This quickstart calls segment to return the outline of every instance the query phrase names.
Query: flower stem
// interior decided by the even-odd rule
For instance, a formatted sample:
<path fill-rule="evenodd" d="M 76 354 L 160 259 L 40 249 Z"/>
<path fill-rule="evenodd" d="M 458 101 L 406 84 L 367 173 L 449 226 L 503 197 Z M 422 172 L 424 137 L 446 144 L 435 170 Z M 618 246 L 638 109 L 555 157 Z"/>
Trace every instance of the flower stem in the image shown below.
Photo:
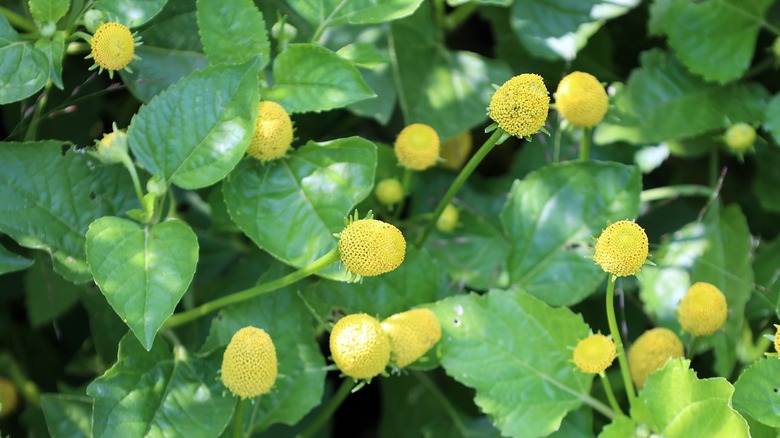
<path fill-rule="evenodd" d="M 123 166 L 126 168 L 131 177 L 134 187 L 137 196 L 140 204 L 143 206 L 143 192 L 141 188 L 140 181 L 136 169 L 129 156 L 125 155 L 122 161 Z"/>
<path fill-rule="evenodd" d="M 616 413 L 622 416 L 625 415 L 618 403 L 615 396 L 610 383 L 609 379 L 603 371 L 599 375 L 602 385 L 611 407 Z"/>
<path fill-rule="evenodd" d="M 24 142 L 37 140 L 37 129 L 42 116 L 43 111 L 47 103 L 49 92 L 53 83 L 50 78 L 46 83 L 40 97 L 36 103 L 36 106 L 24 136 Z"/>
<path fill-rule="evenodd" d="M 19 390 L 26 402 L 35 407 L 40 406 L 40 391 L 36 383 L 28 378 L 19 366 L 13 356 L 9 353 L 4 352 L 0 354 L 0 370 L 3 370 L 3 374 L 7 376 Z"/>
<path fill-rule="evenodd" d="M 614 275 L 610 274 L 608 281 L 606 296 L 606 307 L 609 329 L 614 342 L 615 342 L 621 373 L 627 395 L 631 406 L 635 403 L 636 396 L 628 365 L 627 359 L 623 345 L 622 340 L 617 324 L 614 308 L 614 291 L 616 279 Z"/>
<path fill-rule="evenodd" d="M 580 144 L 579 155 L 579 160 L 587 160 L 589 157 L 590 148 L 591 144 L 590 138 L 591 134 L 591 129 L 587 128 L 582 128 L 582 135 Z"/>
<path fill-rule="evenodd" d="M 666 199 L 670 199 L 685 196 L 700 196 L 709 197 L 713 195 L 713 188 L 708 186 L 694 185 L 678 185 L 674 186 L 668 186 L 645 190 L 640 193 L 640 202 L 649 202 Z"/>
<path fill-rule="evenodd" d="M 232 438 L 243 438 L 243 421 L 247 400 L 239 397 L 238 399 L 233 419 L 233 423 Z"/>
<path fill-rule="evenodd" d="M 192 309 L 173 315 L 164 323 L 163 328 L 172 328 L 187 323 L 228 305 L 239 303 L 269 292 L 288 286 L 323 269 L 339 260 L 340 254 L 337 247 L 332 250 L 313 262 L 306 266 L 281 278 L 246 289 L 214 300 Z"/>
<path fill-rule="evenodd" d="M 448 15 L 446 16 L 444 24 L 445 30 L 449 32 L 457 28 L 470 17 L 473 13 L 477 11 L 479 4 L 476 2 L 468 2 L 457 7 Z"/>
<path fill-rule="evenodd" d="M 692 337 L 688 351 L 687 358 L 692 360 L 695 356 L 699 343 L 700 337 L 694 336 L 692 334 L 691 339 Z"/>
<path fill-rule="evenodd" d="M 495 146 L 497 142 L 505 132 L 501 128 L 497 128 L 494 132 L 484 143 L 476 153 L 463 168 L 450 187 L 440 201 L 430 220 L 416 242 L 416 247 L 421 247 L 429 235 L 439 217 L 448 204 L 481 162 Z"/>
<path fill-rule="evenodd" d="M 405 168 L 402 180 L 402 188 L 404 195 L 404 199 L 410 192 L 414 173 L 410 168 Z"/>
<path fill-rule="evenodd" d="M 345 378 L 342 382 L 340 386 L 320 412 L 308 426 L 296 438 L 310 438 L 314 436 L 331 417 L 350 393 L 355 384 L 350 378 Z"/>
<path fill-rule="evenodd" d="M 7 8 L 0 6 L 0 13 L 7 19 L 9 23 L 17 28 L 26 32 L 35 32 L 37 29 L 34 23 L 26 18 L 14 12 Z"/>

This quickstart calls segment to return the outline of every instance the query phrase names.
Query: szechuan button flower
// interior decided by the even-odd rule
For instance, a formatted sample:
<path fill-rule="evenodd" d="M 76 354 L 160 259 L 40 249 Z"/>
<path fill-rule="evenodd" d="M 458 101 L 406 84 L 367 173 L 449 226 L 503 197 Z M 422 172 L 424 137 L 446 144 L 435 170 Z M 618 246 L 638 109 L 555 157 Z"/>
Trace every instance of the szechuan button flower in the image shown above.
<path fill-rule="evenodd" d="M 713 334 L 722 327 L 727 318 L 727 302 L 723 293 L 712 284 L 704 282 L 697 282 L 690 287 L 678 306 L 678 319 L 684 331 L 696 336 L 708 336 Z"/>
<path fill-rule="evenodd" d="M 329 342 L 331 355 L 336 365 L 345 375 L 357 379 L 370 379 L 381 373 L 386 367 L 390 359 L 390 342 L 388 336 L 383 330 L 378 320 L 366 314 L 352 314 L 341 318 L 334 326 L 331 332 Z"/>
<path fill-rule="evenodd" d="M 779 356 L 777 357 L 780 357 L 780 325 L 775 325 L 776 329 L 777 329 L 775 334 L 774 337 L 774 347 Z"/>
<path fill-rule="evenodd" d="M 383 205 L 390 206 L 398 203 L 404 199 L 404 191 L 401 183 L 398 179 L 392 178 L 387 178 L 377 183 L 375 190 L 375 194 L 378 201 Z"/>
<path fill-rule="evenodd" d="M 439 158 L 440 148 L 440 140 L 438 135 L 433 128 L 425 124 L 416 123 L 405 127 L 399 134 L 394 144 L 394 148 L 396 156 L 401 166 L 413 170 L 420 171 L 434 166 Z"/>
<path fill-rule="evenodd" d="M 275 347 L 270 337 L 264 330 L 250 326 L 241 329 L 234 334 L 224 353 L 221 370 L 222 382 L 231 392 L 242 399 L 253 398 L 259 395 L 269 393 L 274 384 L 277 377 L 277 357 Z"/>
<path fill-rule="evenodd" d="M 9 415 L 16 409 L 18 403 L 18 396 L 16 388 L 11 381 L 4 378 L 0 378 L 0 404 L 2 404 L 2 411 L 0 411 L 0 419 Z"/>
<path fill-rule="evenodd" d="M 646 261 L 649 249 L 648 238 L 643 228 L 632 221 L 622 220 L 609 225 L 601 234 L 595 245 L 594 261 L 606 272 L 619 277 L 636 275 Z"/>
<path fill-rule="evenodd" d="M 408 311 L 393 315 L 382 321 L 381 326 L 389 337 L 393 358 L 397 367 L 402 368 L 416 361 L 430 350 L 441 338 L 441 327 L 438 319 L 431 309 L 423 308 Z"/>
<path fill-rule="evenodd" d="M 755 129 L 750 125 L 746 123 L 737 123 L 730 126 L 725 133 L 724 140 L 729 150 L 741 158 L 747 153 L 752 150 L 757 137 Z"/>
<path fill-rule="evenodd" d="M 459 222 L 459 212 L 455 206 L 449 203 L 442 212 L 436 222 L 436 226 L 438 230 L 444 233 L 450 233 L 454 231 L 457 226 Z"/>
<path fill-rule="evenodd" d="M 95 64 L 89 69 L 91 70 L 99 67 L 101 73 L 104 69 L 109 72 L 109 76 L 113 77 L 113 72 L 123 69 L 130 71 L 128 67 L 129 63 L 134 59 L 139 59 L 135 54 L 135 46 L 140 44 L 139 39 L 135 37 L 128 27 L 118 22 L 107 22 L 99 26 L 89 41 L 91 48 L 91 52 L 86 58 L 94 59 Z"/>
<path fill-rule="evenodd" d="M 675 333 L 665 328 L 654 328 L 643 333 L 633 344 L 628 353 L 628 359 L 630 372 L 633 380 L 637 387 L 641 389 L 643 387 L 648 376 L 664 366 L 668 359 L 674 358 L 684 357 L 684 349 L 682 343 Z"/>
<path fill-rule="evenodd" d="M 582 371 L 586 373 L 595 374 L 601 373 L 609 367 L 613 362 L 616 356 L 616 347 L 613 341 L 607 336 L 600 334 L 596 334 L 579 341 L 573 352 L 573 359 L 576 366 Z"/>
<path fill-rule="evenodd" d="M 576 71 L 564 77 L 559 84 L 555 94 L 557 111 L 571 124 L 578 127 L 590 128 L 598 124 L 604 117 L 608 108 L 608 97 L 604 88 L 595 77 L 587 73 Z"/>
<path fill-rule="evenodd" d="M 255 129 L 251 142 L 247 150 L 248 155 L 262 162 L 274 160 L 283 157 L 290 148 L 293 138 L 293 129 L 292 122 L 288 114 L 282 106 L 275 102 L 265 101 L 258 104 L 258 115 L 256 120 Z"/>
<path fill-rule="evenodd" d="M 349 219 L 347 225 L 339 235 L 339 241 L 338 246 L 342 263 L 349 272 L 359 277 L 374 276 L 389 272 L 397 268 L 404 261 L 406 249 L 406 242 L 403 235 L 399 229 L 388 223 L 370 218 L 357 220 L 357 212 L 354 217 Z"/>
<path fill-rule="evenodd" d="M 526 137 L 536 133 L 542 129 L 547 118 L 550 100 L 548 91 L 541 76 L 534 74 L 521 74 L 510 79 L 498 88 L 491 99 L 488 111 L 489 117 L 498 124 L 501 129 L 511 136 Z"/>

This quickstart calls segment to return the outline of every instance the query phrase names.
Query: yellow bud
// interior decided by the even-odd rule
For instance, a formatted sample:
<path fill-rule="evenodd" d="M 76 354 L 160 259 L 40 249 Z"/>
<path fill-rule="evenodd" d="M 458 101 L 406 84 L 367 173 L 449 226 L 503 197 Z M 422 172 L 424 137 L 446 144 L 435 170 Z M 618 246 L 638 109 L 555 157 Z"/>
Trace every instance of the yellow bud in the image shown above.
<path fill-rule="evenodd" d="M 441 157 L 443 160 L 441 166 L 448 169 L 456 171 L 461 169 L 469 157 L 471 151 L 473 146 L 473 138 L 470 131 L 465 131 L 446 142 L 442 143 L 441 148 Z"/>
<path fill-rule="evenodd" d="M 274 102 L 266 101 L 258 104 L 258 115 L 255 126 L 255 131 L 247 151 L 250 156 L 262 162 L 270 161 L 283 157 L 290 148 L 293 138 L 293 131 L 292 122 L 288 114 L 282 106 Z"/>
<path fill-rule="evenodd" d="M 402 368 L 414 362 L 429 351 L 441 338 L 441 327 L 439 321 L 434 312 L 426 308 L 420 308 L 393 315 L 382 321 L 381 326 L 389 337 L 391 349 L 396 365 Z"/>
<path fill-rule="evenodd" d="M 274 384 L 277 377 L 277 359 L 275 347 L 270 337 L 264 330 L 250 326 L 241 329 L 234 334 L 224 353 L 221 370 L 222 382 L 235 395 L 242 398 L 252 398 L 262 394 L 269 393 Z"/>
<path fill-rule="evenodd" d="M 727 302 L 723 293 L 711 283 L 697 282 L 690 287 L 680 303 L 678 309 L 678 319 L 684 331 L 696 336 L 708 336 L 713 334 L 722 327 L 727 318 Z"/>
<path fill-rule="evenodd" d="M 539 132 L 547 119 L 549 107 L 549 94 L 541 76 L 534 74 L 521 74 L 510 79 L 497 89 L 491 99 L 489 110 L 489 117 L 496 122 L 500 128 L 510 135 L 521 137 L 525 137 Z"/>
<path fill-rule="evenodd" d="M 608 108 L 608 97 L 604 88 L 595 77 L 587 73 L 576 71 L 564 77 L 559 84 L 555 94 L 556 100 L 556 108 L 565 119 L 574 126 L 590 128 L 598 124 L 604 117 Z"/>
<path fill-rule="evenodd" d="M 728 128 L 724 137 L 726 144 L 731 151 L 738 154 L 743 154 L 752 148 L 756 139 L 756 131 L 752 126 L 746 123 L 736 123 Z"/>
<path fill-rule="evenodd" d="M 665 328 L 654 328 L 643 333 L 633 344 L 628 353 L 629 366 L 632 378 L 638 389 L 643 387 L 648 376 L 665 365 L 668 359 L 683 357 L 684 353 L 683 345 L 679 338 L 671 331 Z"/>
<path fill-rule="evenodd" d="M 446 233 L 450 233 L 455 230 L 458 224 L 459 218 L 459 213 L 456 207 L 449 203 L 445 208 L 442 213 L 439 217 L 436 222 L 436 226 L 439 231 Z"/>
<path fill-rule="evenodd" d="M 635 222 L 625 220 L 614 223 L 608 226 L 599 237 L 595 246 L 594 261 L 606 272 L 620 277 L 634 275 L 638 273 L 647 259 L 649 248 L 648 238 L 644 230 Z"/>
<path fill-rule="evenodd" d="M 384 205 L 393 205 L 398 203 L 404 199 L 404 193 L 402 185 L 396 178 L 389 178 L 381 181 L 376 185 L 375 194 L 379 202 Z"/>
<path fill-rule="evenodd" d="M 780 356 L 780 325 L 775 325 L 776 329 L 777 329 L 775 334 L 774 337 L 774 346 L 776 351 Z"/>
<path fill-rule="evenodd" d="M 339 369 L 346 375 L 355 379 L 369 379 L 381 373 L 386 367 L 390 358 L 390 342 L 387 335 L 383 330 L 378 320 L 366 314 L 352 314 L 342 318 L 335 324 L 331 333 L 329 342 L 332 358 Z"/>
<path fill-rule="evenodd" d="M 0 403 L 2 407 L 0 411 L 0 419 L 7 416 L 14 412 L 18 405 L 18 396 L 16 388 L 11 381 L 0 377 Z"/>
<path fill-rule="evenodd" d="M 134 38 L 129 28 L 117 22 L 109 22 L 101 25 L 94 34 L 90 42 L 91 50 L 91 55 L 95 62 L 101 69 L 105 69 L 111 72 L 119 70 L 126 67 L 132 59 L 134 54 L 135 42 Z"/>
<path fill-rule="evenodd" d="M 96 154 L 94 154 L 100 161 L 106 164 L 112 164 L 121 163 L 129 160 L 128 152 L 127 135 L 123 132 L 116 129 L 114 124 L 115 129 L 111 132 L 104 135 L 102 139 L 96 142 Z"/>
<path fill-rule="evenodd" d="M 399 134 L 395 142 L 394 147 L 395 153 L 400 164 L 404 167 L 409 169 L 418 171 L 426 169 L 434 165 L 439 157 L 440 147 L 440 140 L 438 135 L 434 129 L 428 125 L 416 123 L 405 127 Z"/>
<path fill-rule="evenodd" d="M 405 260 L 406 242 L 400 230 L 393 225 L 374 219 L 362 219 L 350 223 L 340 234 L 338 245 L 342 262 L 348 271 L 361 276 L 376 276 L 396 269 Z"/>
<path fill-rule="evenodd" d="M 588 337 L 580 341 L 575 348 L 573 354 L 573 359 L 576 366 L 583 372 L 593 374 L 600 373 L 607 369 L 615 359 L 616 351 L 616 347 L 613 341 L 609 338 L 601 334 L 596 334 Z"/>

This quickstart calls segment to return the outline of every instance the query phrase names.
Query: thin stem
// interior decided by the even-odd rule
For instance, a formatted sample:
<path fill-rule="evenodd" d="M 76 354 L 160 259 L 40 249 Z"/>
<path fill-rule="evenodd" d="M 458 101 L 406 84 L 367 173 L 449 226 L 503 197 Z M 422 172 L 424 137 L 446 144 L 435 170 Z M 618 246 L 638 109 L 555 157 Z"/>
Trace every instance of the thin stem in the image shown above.
<path fill-rule="evenodd" d="M 408 168 L 405 168 L 402 180 L 402 187 L 405 198 L 411 191 L 411 187 L 414 175 L 414 171 Z"/>
<path fill-rule="evenodd" d="M 350 393 L 355 385 L 354 381 L 349 378 L 345 378 L 342 382 L 340 386 L 327 403 L 314 419 L 296 438 L 309 438 L 314 436 L 328 421 Z"/>
<path fill-rule="evenodd" d="M 125 155 L 122 161 L 123 166 L 126 168 L 131 177 L 136 194 L 138 198 L 139 202 L 143 207 L 143 192 L 141 188 L 140 181 L 135 167 L 129 157 Z"/>
<path fill-rule="evenodd" d="M 615 396 L 609 380 L 605 373 L 600 373 L 599 376 L 606 395 L 611 406 L 614 411 L 621 416 L 625 415 L 618 403 Z"/>
<path fill-rule="evenodd" d="M 713 148 L 710 152 L 709 159 L 709 183 L 711 187 L 715 187 L 717 184 L 719 173 L 718 169 L 719 165 L 719 154 L 717 148 Z"/>
<path fill-rule="evenodd" d="M 0 6 L 0 13 L 7 19 L 9 23 L 17 28 L 22 30 L 26 32 L 34 32 L 38 29 L 33 22 L 26 18 L 14 12 L 7 8 Z"/>
<path fill-rule="evenodd" d="M 48 95 L 53 83 L 50 78 L 46 83 L 38 101 L 24 137 L 24 141 L 35 141 L 37 137 L 37 129 L 44 109 L 48 100 Z"/>
<path fill-rule="evenodd" d="M 265 293 L 271 292 L 290 285 L 323 269 L 339 260 L 340 256 L 338 248 L 335 248 L 307 266 L 278 279 L 246 289 L 218 299 L 213 300 L 193 309 L 175 314 L 168 319 L 163 326 L 163 328 L 170 328 L 178 326 L 194 320 L 228 305 L 239 303 L 253 298 Z"/>
<path fill-rule="evenodd" d="M 640 202 L 650 202 L 659 200 L 676 198 L 684 196 L 699 196 L 710 197 L 713 193 L 713 188 L 708 186 L 694 185 L 679 185 L 675 186 L 669 186 L 650 189 L 641 192 L 640 197 Z"/>
<path fill-rule="evenodd" d="M 692 334 L 691 338 L 692 337 L 688 351 L 687 358 L 692 360 L 695 356 L 699 343 L 700 337 L 694 336 Z"/>
<path fill-rule="evenodd" d="M 444 395 L 441 391 L 427 374 L 419 371 L 412 371 L 412 373 L 417 379 L 441 405 L 444 410 L 450 418 L 450 419 L 461 434 L 462 437 L 467 437 L 469 433 L 468 429 L 463 423 L 459 414 L 448 397 Z"/>
<path fill-rule="evenodd" d="M 562 129 L 561 128 L 561 117 L 558 112 L 556 130 L 554 138 L 553 163 L 557 163 L 560 162 L 561 148 Z"/>
<path fill-rule="evenodd" d="M 19 366 L 14 357 L 8 353 L 0 353 L 0 368 L 3 372 L 13 383 L 28 403 L 36 407 L 40 406 L 40 391 L 36 383 L 28 378 Z"/>
<path fill-rule="evenodd" d="M 622 377 L 627 395 L 631 406 L 635 403 L 636 396 L 628 365 L 627 359 L 623 345 L 622 338 L 618 329 L 614 308 L 614 291 L 616 279 L 614 275 L 610 274 L 606 295 L 606 308 L 610 332 L 616 347 Z"/>
<path fill-rule="evenodd" d="M 579 152 L 579 160 L 587 160 L 589 157 L 590 148 L 591 144 L 591 129 L 587 128 L 582 128 L 582 134 Z"/>
<path fill-rule="evenodd" d="M 479 4 L 476 2 L 469 2 L 456 7 L 445 19 L 445 30 L 451 31 L 457 28 L 470 17 L 473 13 L 477 11 Z"/>
<path fill-rule="evenodd" d="M 246 409 L 247 400 L 239 397 L 236 407 L 233 419 L 232 438 L 243 438 L 243 420 Z"/>
<path fill-rule="evenodd" d="M 485 142 L 476 153 L 463 168 L 439 203 L 431 218 L 423 232 L 417 240 L 416 246 L 420 248 L 429 235 L 442 212 L 480 163 L 495 146 L 497 142 L 505 132 L 501 128 L 497 128 L 494 132 Z"/>

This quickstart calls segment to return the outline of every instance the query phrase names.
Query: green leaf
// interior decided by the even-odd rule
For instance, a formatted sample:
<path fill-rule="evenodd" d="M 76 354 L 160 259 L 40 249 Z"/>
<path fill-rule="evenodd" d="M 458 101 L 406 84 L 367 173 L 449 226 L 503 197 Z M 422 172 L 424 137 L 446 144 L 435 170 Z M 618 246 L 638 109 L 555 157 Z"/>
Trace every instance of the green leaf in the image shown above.
<path fill-rule="evenodd" d="M 117 21 L 131 28 L 139 26 L 149 21 L 162 10 L 165 5 L 167 0 L 98 0 L 94 5 L 93 9 L 104 12 L 110 21 Z"/>
<path fill-rule="evenodd" d="M 611 421 L 613 422 L 606 426 L 598 436 L 598 438 L 634 438 L 639 435 L 637 429 L 637 425 L 629 418 L 624 416 L 620 416 Z"/>
<path fill-rule="evenodd" d="M 62 73 L 62 62 L 65 48 L 63 32 L 56 32 L 51 39 L 40 39 L 35 44 L 35 48 L 39 50 L 47 56 L 50 71 L 49 76 L 56 87 L 63 90 Z"/>
<path fill-rule="evenodd" d="M 328 49 L 314 44 L 290 44 L 285 51 L 279 54 L 273 62 L 273 86 L 262 91 L 263 99 L 277 102 L 290 113 L 316 112 L 338 108 L 363 100 L 375 97 L 375 93 L 368 86 L 354 65 Z"/>
<path fill-rule="evenodd" d="M 0 17 L 0 25 L 3 29 L 0 35 L 0 104 L 5 104 L 21 100 L 32 95 L 42 88 L 49 76 L 49 64 L 46 54 L 35 48 L 31 43 L 18 41 L 19 36 L 7 22 L 6 17 Z"/>
<path fill-rule="evenodd" d="M 346 2 L 339 0 L 326 0 L 315 2 L 308 0 L 291 0 L 289 4 L 295 11 L 315 29 L 315 36 L 320 36 L 325 28 L 348 24 L 363 24 L 380 23 L 394 20 L 405 17 L 411 14 L 419 7 L 423 0 L 353 0 Z"/>
<path fill-rule="evenodd" d="M 145 351 L 135 338 L 129 334 L 122 339 L 116 364 L 87 387 L 87 394 L 94 399 L 93 433 L 95 437 L 139 436 L 148 437 L 163 437 L 172 434 L 194 438 L 219 436 L 231 418 L 236 402 L 218 379 L 221 358 L 216 355 L 202 359 L 190 357 L 182 347 L 177 347 L 172 354 L 167 344 L 160 339 L 149 352 Z"/>
<path fill-rule="evenodd" d="M 55 271 L 70 281 L 80 283 L 92 280 L 85 258 L 85 234 L 90 223 L 96 219 L 108 215 L 120 215 L 138 205 L 129 176 L 114 166 L 95 166 L 87 155 L 72 151 L 65 152 L 63 141 L 47 141 L 23 143 L 0 143 L 0 209 L 0 229 L 25 247 L 45 250 L 51 254 Z"/>
<path fill-rule="evenodd" d="M 264 68 L 270 60 L 270 47 L 264 19 L 262 14 L 251 0 L 197 0 L 197 15 L 201 38 L 206 52 L 212 64 L 225 63 L 243 63 L 250 60 L 257 55 L 260 59 L 259 69 Z"/>
<path fill-rule="evenodd" d="M 49 261 L 44 259 L 38 252 L 35 256 L 35 265 L 25 273 L 24 279 L 25 295 L 25 301 L 30 327 L 39 328 L 48 324 L 71 309 L 79 301 L 79 297 L 85 286 L 74 284 L 65 280 L 60 276 L 55 274 Z"/>
<path fill-rule="evenodd" d="M 756 287 L 746 307 L 745 315 L 748 320 L 771 319 L 780 318 L 780 285 L 777 281 L 777 271 L 780 264 L 780 239 L 775 238 L 771 241 L 762 240 L 756 251 L 753 265 Z"/>
<path fill-rule="evenodd" d="M 286 158 L 265 164 L 249 159 L 243 161 L 223 182 L 224 199 L 232 219 L 258 246 L 284 262 L 299 268 L 306 266 L 335 247 L 338 240 L 332 235 L 344 229 L 344 219 L 354 206 L 372 192 L 377 150 L 373 143 L 357 136 L 324 143 L 310 143 L 288 154 Z M 317 273 L 327 278 L 342 280 L 346 278 L 346 272 L 334 265 Z"/>
<path fill-rule="evenodd" d="M 197 237 L 186 223 L 178 220 L 167 221 L 156 225 L 143 227 L 135 222 L 115 217 L 104 217 L 93 222 L 86 234 L 87 261 L 96 282 L 110 304 L 147 350 L 151 349 L 155 335 L 164 322 L 173 312 L 180 299 L 186 291 L 194 275 L 198 258 L 198 248 Z"/>
<path fill-rule="evenodd" d="M 764 129 L 768 131 L 772 136 L 776 143 L 780 143 L 780 93 L 777 93 L 772 97 L 767 106 L 764 124 Z"/>
<path fill-rule="evenodd" d="M 536 56 L 552 60 L 559 59 L 570 61 L 574 60 L 578 51 L 584 47 L 588 39 L 608 20 L 625 14 L 632 8 L 639 4 L 641 0 L 629 0 L 618 2 L 603 0 L 515 0 L 511 8 L 511 21 L 514 32 L 523 44 Z"/>
<path fill-rule="evenodd" d="M 29 6 L 30 12 L 34 19 L 41 24 L 45 24 L 51 22 L 55 23 L 66 14 L 70 6 L 70 0 L 29 0 Z"/>
<path fill-rule="evenodd" d="M 601 144 L 624 141 L 634 144 L 644 144 L 691 137 L 710 131 L 721 129 L 738 122 L 755 123 L 763 121 L 768 93 L 762 86 L 756 83 L 742 82 L 723 85 L 706 82 L 702 79 L 689 73 L 676 58 L 658 49 L 653 49 L 642 54 L 641 61 L 642 66 L 632 72 L 625 87 L 621 89 L 612 100 L 612 105 L 604 121 L 595 129 L 594 143 Z"/>
<path fill-rule="evenodd" d="M 381 49 L 372 44 L 361 42 L 355 42 L 342 47 L 336 53 L 343 58 L 353 62 L 357 65 L 368 68 L 373 68 L 387 63 L 391 60 L 386 50 Z"/>
<path fill-rule="evenodd" d="M 92 399 L 86 396 L 71 395 L 63 394 L 43 394 L 40 400 L 43 413 L 45 417 L 49 432 L 53 438 L 92 438 Z"/>
<path fill-rule="evenodd" d="M 638 213 L 641 175 L 637 168 L 614 163 L 594 162 L 570 162 L 545 167 L 514 183 L 501 216 L 511 249 L 507 261 L 511 285 L 520 287 L 551 305 L 569 305 L 577 303 L 592 293 L 605 277 L 605 272 L 593 262 L 589 243 L 612 221 L 635 218 Z"/>
<path fill-rule="evenodd" d="M 134 116 L 128 131 L 129 145 L 138 160 L 152 174 L 159 175 L 182 188 L 193 189 L 209 186 L 222 179 L 240 160 L 247 148 L 254 132 L 258 101 L 257 80 L 257 62 L 235 66 L 219 65 L 195 72 L 153 99 Z"/>
<path fill-rule="evenodd" d="M 689 368 L 690 361 L 683 359 L 670 359 L 662 369 L 650 375 L 638 398 L 639 406 L 632 409 L 631 415 L 634 419 L 648 414 L 652 431 L 668 438 L 684 438 L 693 436 L 726 437 L 749 437 L 747 422 L 729 404 L 734 388 L 725 378 L 714 378 L 703 380 L 698 379 L 695 372 Z"/>
<path fill-rule="evenodd" d="M 690 71 L 702 76 L 707 80 L 727 83 L 739 78 L 746 72 L 752 60 L 759 31 L 764 24 L 764 16 L 774 0 L 708 0 L 699 4 L 683 0 L 671 3 L 665 14 L 665 30 L 669 38 L 669 43 Z"/>
<path fill-rule="evenodd" d="M 540 437 L 556 431 L 567 413 L 593 400 L 588 396 L 593 376 L 575 371 L 571 361 L 571 348 L 581 339 L 587 336 L 589 329 L 580 316 L 565 308 L 554 309 L 524 292 L 494 290 L 482 296 L 472 294 L 452 297 L 438 302 L 433 308 L 442 324 L 442 338 L 439 345 L 442 365 L 450 376 L 461 383 L 476 390 L 475 403 L 486 413 L 492 416 L 498 429 L 507 436 Z"/>
<path fill-rule="evenodd" d="M 0 275 L 12 272 L 20 271 L 28 268 L 33 265 L 33 261 L 9 251 L 3 246 L 0 243 Z"/>
<path fill-rule="evenodd" d="M 740 412 L 750 416 L 760 422 L 772 427 L 780 428 L 780 395 L 777 390 L 780 380 L 780 361 L 775 358 L 761 358 L 742 373 L 734 385 L 735 389 L 732 400 L 734 408 Z"/>
<path fill-rule="evenodd" d="M 776 189 L 780 181 L 780 149 L 774 146 L 768 146 L 758 145 L 755 159 L 756 167 L 756 176 L 755 180 L 754 191 L 762 208 L 770 212 L 776 213 L 780 211 L 780 192 Z"/>

